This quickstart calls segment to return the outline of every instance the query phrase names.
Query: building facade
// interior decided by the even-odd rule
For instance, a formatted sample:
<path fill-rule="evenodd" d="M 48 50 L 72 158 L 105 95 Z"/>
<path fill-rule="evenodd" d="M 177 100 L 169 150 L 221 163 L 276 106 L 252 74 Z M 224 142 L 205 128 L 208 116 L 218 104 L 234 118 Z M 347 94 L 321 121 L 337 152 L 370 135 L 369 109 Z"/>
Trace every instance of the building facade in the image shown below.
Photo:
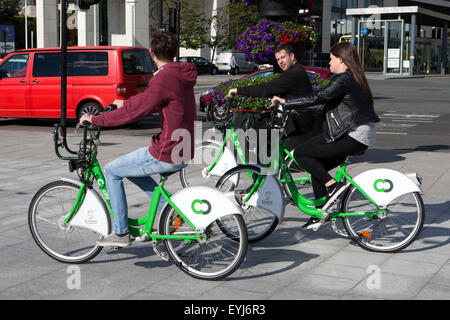
<path fill-rule="evenodd" d="M 67 23 L 69 30 L 69 45 L 88 46 L 106 45 L 117 46 L 135 46 L 150 47 L 151 30 L 158 26 L 158 0 L 100 0 L 99 4 L 91 6 L 88 11 L 80 11 L 75 8 L 76 0 L 69 0 L 68 19 Z M 37 47 L 46 47 L 59 46 L 60 42 L 59 35 L 60 0 L 35 0 L 35 8 L 28 9 L 36 12 L 37 22 Z M 213 0 L 211 1 L 204 1 L 205 15 L 210 17 L 216 8 L 222 5 L 227 0 Z M 181 48 L 180 55 L 194 55 L 208 57 L 210 49 L 188 50 Z"/>
<path fill-rule="evenodd" d="M 426 0 L 422 1 L 410 0 L 319 0 L 314 2 L 314 7 L 311 15 L 315 20 L 316 30 L 318 34 L 319 42 L 309 63 L 324 66 L 328 59 L 328 54 L 331 46 L 338 41 L 353 41 L 358 48 L 360 56 L 366 70 L 382 72 L 386 74 L 448 74 L 450 62 L 449 58 L 450 46 L 447 40 L 450 35 L 448 28 L 448 24 L 450 20 L 450 2 L 441 0 Z"/>
<path fill-rule="evenodd" d="M 448 25 L 450 14 L 450 1 L 440 0 L 315 0 L 310 20 L 318 35 L 319 40 L 314 51 L 304 58 L 304 63 L 319 66 L 327 66 L 330 48 L 334 43 L 352 39 L 360 51 L 366 70 L 388 73 L 430 74 L 437 73 L 448 73 L 448 51 Z M 88 11 L 77 11 L 74 4 L 76 0 L 69 0 L 68 25 L 70 29 L 69 44 L 82 46 L 95 45 L 131 45 L 149 47 L 152 28 L 158 25 L 158 0 L 100 0 L 99 4 L 91 7 Z M 36 6 L 30 12 L 36 12 L 37 22 L 37 47 L 59 46 L 59 0 L 27 0 Z M 204 3 L 205 16 L 211 17 L 215 9 L 229 0 L 191 0 Z M 180 50 L 180 55 L 193 55 L 211 58 L 211 52 L 208 47 L 198 50 Z M 402 54 L 400 61 L 394 63 L 393 57 L 389 64 L 388 58 Z M 363 21 L 370 21 L 376 27 L 368 28 Z M 410 7 L 410 11 L 396 8 Z M 360 33 L 369 29 L 369 33 L 364 35 Z M 399 64 L 398 68 L 388 68 Z M 390 30 L 386 36 L 386 27 Z M 414 37 L 410 34 L 414 28 Z M 395 49 L 391 46 L 395 42 Z M 384 8 L 381 12 L 378 8 Z"/>

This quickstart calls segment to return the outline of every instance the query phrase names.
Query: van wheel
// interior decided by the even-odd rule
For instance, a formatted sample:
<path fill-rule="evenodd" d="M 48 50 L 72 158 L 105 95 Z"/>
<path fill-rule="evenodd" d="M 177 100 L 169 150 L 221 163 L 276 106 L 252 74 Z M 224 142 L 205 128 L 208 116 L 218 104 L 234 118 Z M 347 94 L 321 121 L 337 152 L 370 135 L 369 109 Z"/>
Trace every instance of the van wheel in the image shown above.
<path fill-rule="evenodd" d="M 239 71 L 240 73 L 239 67 L 235 67 L 234 74 L 234 75 L 239 74 Z"/>
<path fill-rule="evenodd" d="M 89 114 L 96 115 L 100 114 L 103 110 L 102 106 L 99 103 L 91 101 L 84 104 L 80 107 L 77 116 L 78 114 L 78 119 L 80 119 L 82 115 Z"/>

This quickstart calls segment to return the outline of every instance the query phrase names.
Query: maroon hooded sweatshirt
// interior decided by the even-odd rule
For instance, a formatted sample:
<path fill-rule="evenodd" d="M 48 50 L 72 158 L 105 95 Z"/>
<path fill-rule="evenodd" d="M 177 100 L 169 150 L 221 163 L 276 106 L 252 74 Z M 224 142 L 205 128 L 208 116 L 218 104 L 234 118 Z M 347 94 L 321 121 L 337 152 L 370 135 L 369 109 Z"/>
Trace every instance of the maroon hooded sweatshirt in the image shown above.
<path fill-rule="evenodd" d="M 124 102 L 124 107 L 92 117 L 92 122 L 95 126 L 104 127 L 114 127 L 137 121 L 153 113 L 159 112 L 161 127 L 161 132 L 153 136 L 149 150 L 150 154 L 155 158 L 161 161 L 169 163 L 173 163 L 172 156 L 172 150 L 181 142 L 183 142 L 182 148 L 177 148 L 180 157 L 185 161 L 192 159 L 194 155 L 194 122 L 196 118 L 196 106 L 193 88 L 196 82 L 197 74 L 195 64 L 170 62 L 161 67 L 153 76 L 145 90 L 141 93 L 132 97 Z M 183 147 L 190 147 L 190 158 L 188 159 L 183 155 Z M 184 129 L 183 132 L 190 134 L 181 136 L 176 133 L 172 139 L 172 133 L 178 129 Z M 188 139 L 191 141 L 183 141 L 183 139 Z"/>

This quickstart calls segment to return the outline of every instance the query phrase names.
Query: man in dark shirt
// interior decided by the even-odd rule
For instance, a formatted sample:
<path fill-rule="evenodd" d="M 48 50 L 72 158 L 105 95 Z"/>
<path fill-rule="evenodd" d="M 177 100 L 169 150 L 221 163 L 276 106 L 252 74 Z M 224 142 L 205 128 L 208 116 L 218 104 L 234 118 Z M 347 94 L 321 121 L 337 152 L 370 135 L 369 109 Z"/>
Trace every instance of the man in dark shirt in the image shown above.
<path fill-rule="evenodd" d="M 256 85 L 249 86 L 230 89 L 228 95 L 230 96 L 234 93 L 245 96 L 262 97 L 272 97 L 275 92 L 279 94 L 280 97 L 286 97 L 297 96 L 312 93 L 312 87 L 307 74 L 301 64 L 297 63 L 291 44 L 285 43 L 278 46 L 274 51 L 277 62 L 283 72 L 279 77 L 268 82 Z"/>
<path fill-rule="evenodd" d="M 261 84 L 235 88 L 229 90 L 228 96 L 230 97 L 235 94 L 251 97 L 271 97 L 275 95 L 282 98 L 286 98 L 308 94 L 313 92 L 311 83 L 307 74 L 302 65 L 297 62 L 293 48 L 290 43 L 283 43 L 274 50 L 275 57 L 279 66 L 283 71 L 278 78 L 272 80 Z M 309 110 L 302 110 L 291 114 L 286 125 L 286 132 L 290 138 L 286 142 L 286 146 L 291 150 L 300 141 L 321 131 L 322 127 L 322 119 L 320 115 L 315 115 Z"/>

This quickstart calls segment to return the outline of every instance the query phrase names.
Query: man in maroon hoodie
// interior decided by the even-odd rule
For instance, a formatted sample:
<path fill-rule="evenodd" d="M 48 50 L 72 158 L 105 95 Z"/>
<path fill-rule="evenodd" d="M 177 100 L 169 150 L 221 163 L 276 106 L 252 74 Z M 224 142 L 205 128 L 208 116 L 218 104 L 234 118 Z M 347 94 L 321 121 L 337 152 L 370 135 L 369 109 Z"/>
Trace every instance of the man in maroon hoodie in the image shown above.
<path fill-rule="evenodd" d="M 80 123 L 86 120 L 99 127 L 114 127 L 137 121 L 153 113 L 158 112 L 161 120 L 161 132 L 153 136 L 149 147 L 144 147 L 116 159 L 106 165 L 104 170 L 108 192 L 114 214 L 114 233 L 96 243 L 102 246 L 113 246 L 126 247 L 132 243 L 128 232 L 128 215 L 127 204 L 123 182 L 123 178 L 127 178 L 138 186 L 151 197 L 154 188 L 157 184 L 149 175 L 181 170 L 194 155 L 194 121 L 196 117 L 196 107 L 193 88 L 196 82 L 197 72 L 194 64 L 172 62 L 177 52 L 177 40 L 175 35 L 166 31 L 158 30 L 152 34 L 151 54 L 158 67 L 145 91 L 125 101 L 121 100 L 115 101 L 119 108 L 111 112 L 104 113 L 97 116 L 85 115 L 81 117 Z"/>

